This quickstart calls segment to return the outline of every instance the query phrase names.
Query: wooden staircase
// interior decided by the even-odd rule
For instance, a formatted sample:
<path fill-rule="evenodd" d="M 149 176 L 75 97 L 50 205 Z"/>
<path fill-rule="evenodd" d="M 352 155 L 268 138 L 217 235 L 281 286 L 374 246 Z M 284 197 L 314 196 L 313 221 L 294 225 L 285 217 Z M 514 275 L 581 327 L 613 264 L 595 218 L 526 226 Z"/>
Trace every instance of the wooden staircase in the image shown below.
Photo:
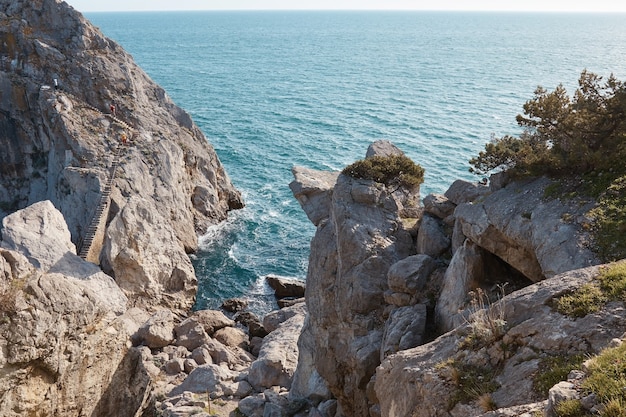
<path fill-rule="evenodd" d="M 79 245 L 78 254 L 81 258 L 86 259 L 90 250 L 99 227 L 104 216 L 108 215 L 109 199 L 118 166 L 120 159 L 120 147 L 119 144 L 115 151 L 113 161 L 109 171 L 109 178 L 103 190 L 98 204 L 92 217 L 90 224 Z"/>

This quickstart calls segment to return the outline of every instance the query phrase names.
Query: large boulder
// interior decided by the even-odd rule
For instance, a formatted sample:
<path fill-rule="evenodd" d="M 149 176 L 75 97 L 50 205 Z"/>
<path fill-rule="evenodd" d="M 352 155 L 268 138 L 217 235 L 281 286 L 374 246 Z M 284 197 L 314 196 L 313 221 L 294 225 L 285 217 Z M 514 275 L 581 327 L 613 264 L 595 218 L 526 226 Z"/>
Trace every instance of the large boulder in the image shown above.
<path fill-rule="evenodd" d="M 129 347 L 129 339 L 138 329 L 145 316 L 135 310 L 127 310 L 127 298 L 114 281 L 95 265 L 81 259 L 73 253 L 69 233 L 59 233 L 46 236 L 54 230 L 68 231 L 61 214 L 49 203 L 38 203 L 36 207 L 16 212 L 4 220 L 3 236 L 11 237 L 0 246 L 12 246 L 24 253 L 0 248 L 0 309 L 4 318 L 0 323 L 0 397 L 2 401 L 2 415 L 10 417 L 25 415 L 79 415 L 83 412 L 93 416 L 102 416 L 114 414 L 133 414 L 142 408 L 149 395 L 149 376 L 141 364 L 141 358 L 137 351 Z M 28 240 L 48 242 L 51 237 L 56 237 L 48 255 L 43 248 L 34 243 L 32 252 L 23 244 Z"/>
<path fill-rule="evenodd" d="M 72 242 L 70 233 L 63 216 L 50 201 L 46 200 L 34 204 L 7 217 L 2 220 L 2 247 L 25 254 L 33 265 L 37 268 L 47 271 L 60 260 L 67 256 L 76 255 L 76 248 Z"/>
<path fill-rule="evenodd" d="M 569 293 L 592 281 L 599 271 L 597 266 L 564 273 L 514 292 L 489 307 L 489 313 L 468 318 L 467 324 L 426 344 L 388 356 L 377 369 L 374 389 L 380 405 L 380 414 L 384 417 L 407 415 L 419 417 L 449 416 L 477 416 L 486 415 L 477 402 L 459 403 L 459 384 L 454 382 L 469 375 L 489 375 L 491 401 L 499 408 L 524 410 L 535 409 L 539 395 L 533 390 L 533 380 L 540 373 L 546 370 L 541 359 L 555 356 L 598 353 L 626 330 L 626 311 L 621 303 L 606 303 L 600 311 L 578 319 L 558 313 L 552 306 L 552 300 L 557 296 Z M 502 318 L 506 325 L 499 328 L 499 333 L 493 333 L 482 338 L 474 331 L 486 317 Z"/>
<path fill-rule="evenodd" d="M 600 263 L 596 255 L 583 244 L 586 235 L 584 223 L 588 222 L 584 214 L 592 207 L 592 201 L 564 200 L 545 197 L 545 190 L 552 182 L 546 178 L 540 178 L 533 181 L 524 183 L 514 182 L 478 201 L 459 205 L 455 211 L 458 224 L 465 236 L 489 252 L 497 256 L 526 276 L 529 280 L 536 282 L 563 272 Z"/>
<path fill-rule="evenodd" d="M 170 223 L 155 210 L 151 201 L 138 197 L 131 197 L 121 211 L 109 225 L 103 253 L 103 267 L 110 269 L 118 284 L 125 292 L 133 305 L 150 309 L 156 309 L 160 306 L 182 311 L 190 310 L 195 300 L 197 281 L 191 261 L 180 245 L 174 244 L 177 240 Z M 161 241 L 159 245 L 154 244 Z"/>
<path fill-rule="evenodd" d="M 292 382 L 292 378 L 298 362 L 298 341 L 304 321 L 304 314 L 299 314 L 292 317 L 280 325 L 279 327 L 264 338 L 257 360 L 254 361 L 250 367 L 248 377 L 249 383 L 256 389 L 269 388 L 273 386 L 279 386 L 289 388 Z"/>

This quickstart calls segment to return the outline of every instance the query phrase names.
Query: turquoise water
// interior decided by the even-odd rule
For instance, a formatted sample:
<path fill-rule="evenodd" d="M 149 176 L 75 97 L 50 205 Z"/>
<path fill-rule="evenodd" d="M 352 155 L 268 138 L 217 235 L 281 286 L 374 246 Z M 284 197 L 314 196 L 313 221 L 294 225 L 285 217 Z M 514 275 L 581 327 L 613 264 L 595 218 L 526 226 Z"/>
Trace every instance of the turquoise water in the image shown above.
<path fill-rule="evenodd" d="M 427 170 L 422 193 L 443 192 L 457 178 L 472 179 L 466 162 L 483 148 L 492 135 L 518 134 L 515 118 L 538 85 L 551 89 L 561 83 L 572 93 L 582 69 L 626 79 L 626 15 L 466 13 L 432 12 L 163 12 L 159 13 L 90 13 L 86 16 L 108 36 L 119 42 L 155 81 L 164 87 L 176 103 L 188 111 L 209 139 L 237 188 L 242 191 L 248 207 L 233 214 L 225 224 L 212 228 L 201 240 L 201 251 L 192 258 L 200 283 L 197 308 L 216 308 L 225 297 L 249 296 L 255 311 L 262 313 L 275 307 L 261 276 L 272 274 L 305 278 L 309 247 L 314 230 L 288 188 L 292 166 L 301 165 L 315 169 L 338 170 L 362 157 L 371 141 L 388 138 Z"/>

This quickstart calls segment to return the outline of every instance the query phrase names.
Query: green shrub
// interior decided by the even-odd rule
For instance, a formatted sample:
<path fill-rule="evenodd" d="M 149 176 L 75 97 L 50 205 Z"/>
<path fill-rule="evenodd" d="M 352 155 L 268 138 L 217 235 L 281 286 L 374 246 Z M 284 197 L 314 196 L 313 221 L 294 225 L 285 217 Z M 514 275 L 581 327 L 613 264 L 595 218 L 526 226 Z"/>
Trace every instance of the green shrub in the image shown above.
<path fill-rule="evenodd" d="M 626 176 L 621 176 L 612 181 L 608 188 L 600 195 L 596 207 L 588 213 L 594 222 L 594 236 L 595 250 L 604 261 L 614 261 L 618 259 L 626 258 Z"/>
<path fill-rule="evenodd" d="M 450 408 L 452 408 L 458 403 L 466 404 L 484 398 L 481 402 L 485 403 L 485 399 L 490 398 L 485 395 L 495 392 L 499 388 L 499 384 L 494 381 L 496 375 L 496 370 L 490 367 L 486 368 L 465 364 L 452 363 L 450 366 L 454 367 L 456 391 L 451 400 Z"/>
<path fill-rule="evenodd" d="M 622 162 L 626 156 L 626 85 L 611 75 L 605 81 L 602 77 L 584 70 L 579 79 L 579 86 L 571 99 L 562 85 L 557 86 L 554 91 L 549 92 L 541 86 L 536 89 L 533 98 L 523 105 L 524 115 L 517 115 L 517 122 L 524 130 L 519 137 L 506 136 L 493 139 L 478 156 L 470 160 L 471 171 L 481 175 L 497 170 L 505 170 L 515 176 L 541 175 L 545 174 L 557 176 L 587 173 L 595 171 L 608 171 L 626 172 L 626 165 Z"/>
<path fill-rule="evenodd" d="M 533 377 L 533 390 L 544 398 L 548 398 L 548 391 L 556 384 L 567 379 L 569 372 L 580 367 L 584 359 L 584 355 L 575 355 L 571 356 L 550 356 L 542 359 L 538 367 L 540 371 Z"/>
<path fill-rule="evenodd" d="M 588 375 L 582 384 L 583 389 L 588 393 L 593 393 L 597 395 L 605 406 L 611 404 L 611 409 L 620 408 L 622 414 L 612 412 L 610 415 L 618 415 L 622 416 L 626 415 L 626 407 L 624 407 L 626 400 L 626 392 L 623 387 L 626 387 L 626 342 L 618 347 L 605 349 L 600 354 L 588 361 L 587 367 L 588 371 Z"/>
<path fill-rule="evenodd" d="M 577 290 L 554 299 L 553 306 L 560 313 L 574 318 L 583 317 L 591 313 L 599 311 L 608 301 L 622 301 L 626 302 L 626 261 L 611 264 L 611 265 L 602 269 L 594 281 L 583 285 Z"/>
<path fill-rule="evenodd" d="M 417 187 L 423 183 L 424 179 L 424 169 L 420 166 L 416 164 L 409 158 L 404 155 L 392 155 L 390 156 L 375 156 L 360 160 L 346 167 L 342 172 L 343 174 L 354 178 L 371 180 L 390 186 L 403 186 L 412 189 Z"/>
<path fill-rule="evenodd" d="M 559 402 L 556 406 L 555 411 L 557 417 L 581 417 L 590 416 L 583 407 L 580 400 L 574 399 L 570 399 Z"/>
<path fill-rule="evenodd" d="M 590 283 L 582 286 L 574 292 L 567 294 L 555 299 L 554 304 L 556 310 L 562 314 L 572 317 L 577 318 L 583 317 L 591 313 L 599 311 L 608 299 L 599 286 L 595 283 Z"/>

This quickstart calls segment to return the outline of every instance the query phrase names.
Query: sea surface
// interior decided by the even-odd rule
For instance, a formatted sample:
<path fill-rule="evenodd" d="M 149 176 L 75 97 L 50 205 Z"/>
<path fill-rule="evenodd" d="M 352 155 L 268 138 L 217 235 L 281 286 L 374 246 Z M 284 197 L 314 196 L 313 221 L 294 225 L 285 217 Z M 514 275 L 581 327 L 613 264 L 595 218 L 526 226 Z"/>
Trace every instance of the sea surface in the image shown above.
<path fill-rule="evenodd" d="M 192 259 L 200 283 L 196 308 L 217 308 L 226 297 L 249 297 L 253 311 L 263 315 L 276 306 L 263 277 L 269 274 L 305 279 L 310 241 L 315 231 L 289 190 L 294 164 L 320 170 L 338 170 L 363 157 L 370 142 L 389 139 L 426 170 L 422 194 L 443 193 L 455 179 L 479 180 L 468 172 L 468 160 L 477 154 L 491 138 L 521 132 L 514 119 L 539 85 L 551 90 L 562 83 L 571 95 L 584 68 L 605 77 L 612 73 L 622 80 L 626 80 L 626 14 L 589 14 L 449 12 L 194 12 L 86 13 L 86 17 L 134 56 L 137 63 L 191 116 L 211 142 L 236 187 L 243 193 L 247 208 L 231 213 L 229 220 L 208 230 L 201 240 L 201 249 Z"/>

